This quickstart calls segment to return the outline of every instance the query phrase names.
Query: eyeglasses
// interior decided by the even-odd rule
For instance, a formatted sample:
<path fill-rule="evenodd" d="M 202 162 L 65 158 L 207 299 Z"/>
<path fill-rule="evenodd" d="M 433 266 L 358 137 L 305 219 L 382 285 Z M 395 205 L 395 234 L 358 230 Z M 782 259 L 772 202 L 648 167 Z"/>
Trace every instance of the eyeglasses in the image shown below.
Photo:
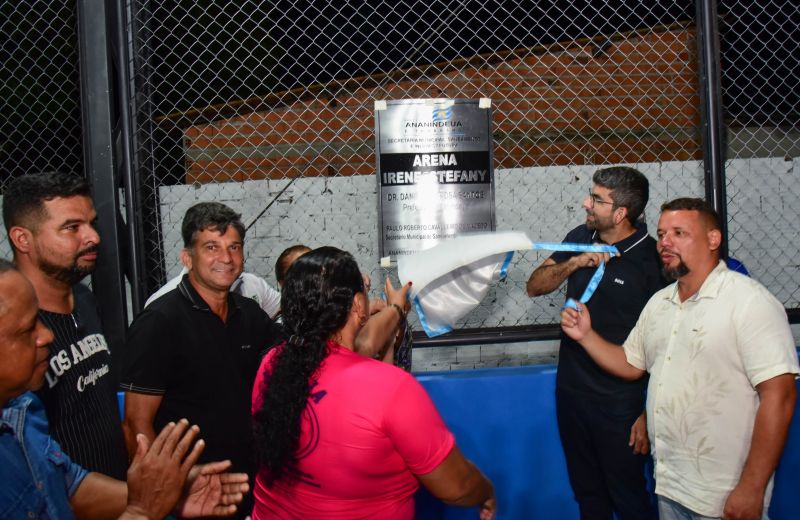
<path fill-rule="evenodd" d="M 612 201 L 606 201 L 602 200 L 599 196 L 594 194 L 590 191 L 588 195 L 590 202 L 590 208 L 594 208 L 596 204 L 601 204 L 612 205 L 616 204 Z"/>

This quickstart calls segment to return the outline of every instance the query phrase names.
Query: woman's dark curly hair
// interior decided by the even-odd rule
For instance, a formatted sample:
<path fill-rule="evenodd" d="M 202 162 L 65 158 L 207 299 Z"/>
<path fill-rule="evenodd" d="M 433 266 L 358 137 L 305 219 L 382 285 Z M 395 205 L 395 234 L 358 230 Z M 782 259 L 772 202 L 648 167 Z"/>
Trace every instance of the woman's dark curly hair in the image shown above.
<path fill-rule="evenodd" d="M 288 270 L 281 295 L 281 305 L 286 331 L 290 338 L 280 349 L 273 361 L 271 372 L 261 389 L 263 403 L 254 415 L 254 430 L 257 458 L 266 478 L 266 484 L 270 485 L 288 475 L 297 464 L 302 415 L 306 407 L 313 380 L 321 364 L 328 354 L 327 340 L 345 325 L 355 294 L 364 291 L 364 283 L 358 265 L 349 253 L 332 247 L 320 247 L 298 258 Z"/>

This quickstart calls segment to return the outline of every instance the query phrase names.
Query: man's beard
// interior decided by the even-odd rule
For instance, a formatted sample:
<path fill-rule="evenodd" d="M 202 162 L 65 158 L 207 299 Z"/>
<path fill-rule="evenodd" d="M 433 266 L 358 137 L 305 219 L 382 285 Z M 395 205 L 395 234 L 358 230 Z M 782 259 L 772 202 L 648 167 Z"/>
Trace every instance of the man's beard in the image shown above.
<path fill-rule="evenodd" d="M 603 232 L 613 228 L 613 223 L 609 224 L 600 220 L 595 216 L 595 221 L 586 221 L 586 225 L 589 231 L 594 231 Z"/>
<path fill-rule="evenodd" d="M 44 259 L 40 260 L 39 269 L 48 276 L 69 285 L 74 285 L 93 272 L 95 268 L 95 264 L 85 267 L 78 266 L 78 258 L 85 254 L 97 251 L 98 246 L 90 246 L 90 247 L 78 252 L 73 260 L 72 265 L 66 267 L 54 264 Z"/>
<path fill-rule="evenodd" d="M 666 265 L 662 266 L 662 273 L 665 278 L 670 281 L 676 281 L 680 278 L 688 274 L 690 271 L 689 267 L 679 258 L 679 262 L 677 266 L 673 268 L 668 268 Z"/>

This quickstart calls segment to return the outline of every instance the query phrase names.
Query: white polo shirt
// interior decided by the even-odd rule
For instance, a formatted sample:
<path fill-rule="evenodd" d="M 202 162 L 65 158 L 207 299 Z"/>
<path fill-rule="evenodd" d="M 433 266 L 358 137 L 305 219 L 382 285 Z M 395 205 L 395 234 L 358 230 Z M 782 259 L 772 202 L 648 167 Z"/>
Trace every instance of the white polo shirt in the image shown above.
<path fill-rule="evenodd" d="M 784 373 L 800 374 L 795 344 L 783 305 L 763 286 L 747 276 L 731 271 L 721 261 L 707 278 L 698 292 L 682 303 L 678 297 L 677 284 L 673 284 L 656 293 L 649 301 L 623 346 L 629 363 L 650 373 L 647 400 L 648 429 L 655 462 L 656 494 L 670 498 L 701 515 L 721 517 L 727 496 L 737 484 L 749 450 L 759 399 L 755 385 Z M 769 503 L 772 487 L 771 481 L 765 496 L 765 505 Z"/>
<path fill-rule="evenodd" d="M 280 293 L 269 285 L 264 279 L 251 273 L 243 272 L 231 286 L 230 291 L 255 300 L 264 311 L 274 320 L 280 309 Z M 149 297 L 145 304 L 146 307 L 161 296 L 176 288 L 188 270 L 184 267 L 179 275 L 170 280 L 156 292 Z"/>

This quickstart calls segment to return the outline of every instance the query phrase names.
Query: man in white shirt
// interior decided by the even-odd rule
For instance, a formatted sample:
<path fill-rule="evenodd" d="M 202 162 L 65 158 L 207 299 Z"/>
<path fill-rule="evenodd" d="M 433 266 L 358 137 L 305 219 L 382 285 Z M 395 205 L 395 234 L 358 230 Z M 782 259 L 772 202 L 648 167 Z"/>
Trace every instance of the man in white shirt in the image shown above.
<path fill-rule="evenodd" d="M 794 341 L 782 304 L 755 280 L 729 270 L 718 258 L 722 238 L 717 214 L 701 199 L 683 199 L 664 203 L 658 227 L 658 250 L 666 274 L 676 282 L 652 296 L 621 349 L 607 342 L 591 329 L 591 319 L 585 306 L 563 310 L 561 324 L 565 333 L 580 343 L 598 364 L 614 375 L 633 380 L 650 373 L 647 402 L 648 428 L 655 464 L 660 519 L 721 517 L 728 518 L 760 519 L 769 506 L 774 471 L 783 449 L 796 402 L 795 376 L 800 373 Z"/>

